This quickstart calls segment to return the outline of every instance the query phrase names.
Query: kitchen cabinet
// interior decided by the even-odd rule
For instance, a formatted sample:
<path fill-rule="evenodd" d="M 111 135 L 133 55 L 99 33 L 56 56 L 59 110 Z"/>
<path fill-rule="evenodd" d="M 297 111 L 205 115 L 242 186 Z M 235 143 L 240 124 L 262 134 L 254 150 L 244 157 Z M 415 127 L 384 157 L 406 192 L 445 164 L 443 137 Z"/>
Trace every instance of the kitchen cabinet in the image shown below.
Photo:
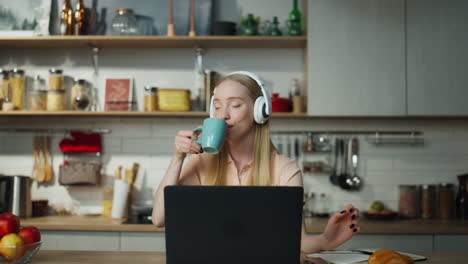
<path fill-rule="evenodd" d="M 347 1 L 335 0 L 313 0 L 308 2 L 308 30 L 307 53 L 308 67 L 307 71 L 308 87 L 308 114 L 316 116 L 365 116 L 406 115 L 405 58 L 405 0 L 351 0 Z"/>
<path fill-rule="evenodd" d="M 466 74 L 466 68 L 468 64 L 468 35 L 466 31 L 468 24 L 468 1 L 448 0 L 443 1 L 435 0 L 407 0 L 407 55 L 408 115 L 468 115 L 468 109 L 466 99 L 468 95 L 468 74 Z"/>
<path fill-rule="evenodd" d="M 163 232 L 121 232 L 120 243 L 121 244 L 120 251 L 166 251 L 165 242 L 165 233 Z"/>
<path fill-rule="evenodd" d="M 41 231 L 43 244 L 41 248 L 47 250 L 85 250 L 108 251 L 120 251 L 120 232 L 100 232 L 90 231 L 86 232 L 80 231 Z"/>
<path fill-rule="evenodd" d="M 468 251 L 468 235 L 435 235 L 434 244 L 434 251 L 437 252 L 447 252 L 464 251 Z"/>
<path fill-rule="evenodd" d="M 41 231 L 43 242 L 42 248 L 46 250 L 85 250 L 108 251 L 165 251 L 165 232 L 110 232 L 88 231 Z"/>

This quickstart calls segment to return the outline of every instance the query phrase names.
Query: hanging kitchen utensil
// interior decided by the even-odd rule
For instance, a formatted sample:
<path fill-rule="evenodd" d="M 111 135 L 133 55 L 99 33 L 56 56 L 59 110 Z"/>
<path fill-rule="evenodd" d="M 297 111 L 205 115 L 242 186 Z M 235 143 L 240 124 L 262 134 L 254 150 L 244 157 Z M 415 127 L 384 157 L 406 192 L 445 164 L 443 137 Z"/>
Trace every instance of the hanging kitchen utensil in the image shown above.
<path fill-rule="evenodd" d="M 38 137 L 36 134 L 33 139 L 33 148 L 34 162 L 32 172 L 31 174 L 33 179 L 37 180 L 38 169 L 39 163 L 39 150 L 38 141 Z"/>
<path fill-rule="evenodd" d="M 340 147 L 340 139 L 336 138 L 335 141 L 334 162 L 333 170 L 330 176 L 330 182 L 334 185 L 338 185 L 339 183 L 339 177 L 341 170 L 340 172 L 341 167 L 339 167 L 340 163 L 340 152 L 341 154 Z"/>
<path fill-rule="evenodd" d="M 346 190 L 350 190 L 350 186 L 347 183 L 347 178 L 349 177 L 348 172 L 348 147 L 346 140 L 342 140 L 342 148 L 341 148 L 343 155 L 343 171 L 339 178 L 339 185 L 342 189 Z"/>
<path fill-rule="evenodd" d="M 354 191 L 355 190 L 359 190 L 362 185 L 362 179 L 358 176 L 357 171 L 358 167 L 359 155 L 358 156 L 359 146 L 358 140 L 357 138 L 353 138 L 351 142 L 351 158 L 352 170 L 350 178 L 348 179 L 348 183 Z"/>
<path fill-rule="evenodd" d="M 44 137 L 45 139 L 45 167 L 44 172 L 45 176 L 44 178 L 44 182 L 48 183 L 52 181 L 53 175 L 53 169 L 51 155 L 51 135 L 50 137 L 49 135 Z"/>
<path fill-rule="evenodd" d="M 39 160 L 37 170 L 37 176 L 36 178 L 38 183 L 40 183 L 44 182 L 45 178 L 45 141 L 43 136 L 39 136 L 38 139 Z"/>

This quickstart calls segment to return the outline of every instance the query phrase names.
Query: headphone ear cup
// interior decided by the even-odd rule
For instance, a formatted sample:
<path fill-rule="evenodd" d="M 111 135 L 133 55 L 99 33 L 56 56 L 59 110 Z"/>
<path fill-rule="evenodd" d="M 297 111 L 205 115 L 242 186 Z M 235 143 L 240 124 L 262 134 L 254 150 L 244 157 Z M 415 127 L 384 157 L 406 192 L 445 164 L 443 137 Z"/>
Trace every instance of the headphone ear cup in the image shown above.
<path fill-rule="evenodd" d="M 254 105 L 254 120 L 259 124 L 263 124 L 268 120 L 269 116 L 265 116 L 264 113 L 266 105 L 265 98 L 262 96 L 261 96 L 257 98 Z"/>

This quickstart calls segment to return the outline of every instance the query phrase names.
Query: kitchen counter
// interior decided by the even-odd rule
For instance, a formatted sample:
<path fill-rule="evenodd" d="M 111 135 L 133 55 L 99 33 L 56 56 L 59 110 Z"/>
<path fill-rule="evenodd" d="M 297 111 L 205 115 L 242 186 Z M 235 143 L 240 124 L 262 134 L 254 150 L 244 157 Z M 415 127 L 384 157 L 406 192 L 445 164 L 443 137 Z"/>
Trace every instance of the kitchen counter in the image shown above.
<path fill-rule="evenodd" d="M 44 217 L 21 219 L 22 226 L 33 225 L 42 230 L 57 231 L 109 231 L 132 232 L 164 232 L 164 228 L 159 228 L 149 224 L 122 224 L 123 220 L 116 220 L 100 216 L 49 216 Z M 388 221 L 368 220 L 362 217 L 360 221 L 361 229 L 361 234 L 455 234 L 459 235 L 464 234 L 468 234 L 468 221 L 452 220 L 399 220 Z M 321 233 L 327 223 L 327 219 L 315 218 L 306 218 L 306 228 L 308 233 Z"/>
<path fill-rule="evenodd" d="M 41 250 L 32 260 L 33 263 L 38 264 L 51 264 L 56 263 L 79 264 L 101 263 L 105 264 L 108 263 L 118 264 L 120 263 L 125 264 L 129 263 L 150 264 L 166 264 L 165 252 L 134 252 L 84 251 L 53 251 Z M 448 263 L 453 264 L 464 264 L 468 263 L 468 255 L 464 252 L 460 252 L 456 253 L 416 253 L 430 258 L 426 261 L 420 262 L 426 264 L 444 264 Z"/>

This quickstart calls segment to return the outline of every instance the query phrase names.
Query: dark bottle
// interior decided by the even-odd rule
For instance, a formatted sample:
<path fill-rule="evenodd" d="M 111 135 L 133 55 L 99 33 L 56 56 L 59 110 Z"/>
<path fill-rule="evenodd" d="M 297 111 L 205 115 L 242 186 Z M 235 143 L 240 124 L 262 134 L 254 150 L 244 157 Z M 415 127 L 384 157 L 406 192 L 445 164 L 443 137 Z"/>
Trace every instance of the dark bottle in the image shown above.
<path fill-rule="evenodd" d="M 298 8 L 298 2 L 297 0 L 293 0 L 293 8 L 289 15 L 288 29 L 289 35 L 294 36 L 298 36 L 302 35 L 302 18 L 300 10 Z"/>
<path fill-rule="evenodd" d="M 61 13 L 61 17 L 60 30 L 61 35 L 73 35 L 74 25 L 73 10 L 71 6 L 70 0 L 64 0 L 63 8 Z"/>
<path fill-rule="evenodd" d="M 75 18 L 75 29 L 74 31 L 75 35 L 84 35 L 86 34 L 86 30 L 85 26 L 86 22 L 86 14 L 84 4 L 83 5 L 83 0 L 79 0 L 76 5 L 76 8 L 74 16 Z"/>
<path fill-rule="evenodd" d="M 465 175 L 459 175 L 458 177 L 459 185 L 457 194 L 456 199 L 456 218 L 459 219 L 468 220 L 468 197 L 467 188 L 466 184 L 468 179 L 468 174 L 463 174 Z"/>

